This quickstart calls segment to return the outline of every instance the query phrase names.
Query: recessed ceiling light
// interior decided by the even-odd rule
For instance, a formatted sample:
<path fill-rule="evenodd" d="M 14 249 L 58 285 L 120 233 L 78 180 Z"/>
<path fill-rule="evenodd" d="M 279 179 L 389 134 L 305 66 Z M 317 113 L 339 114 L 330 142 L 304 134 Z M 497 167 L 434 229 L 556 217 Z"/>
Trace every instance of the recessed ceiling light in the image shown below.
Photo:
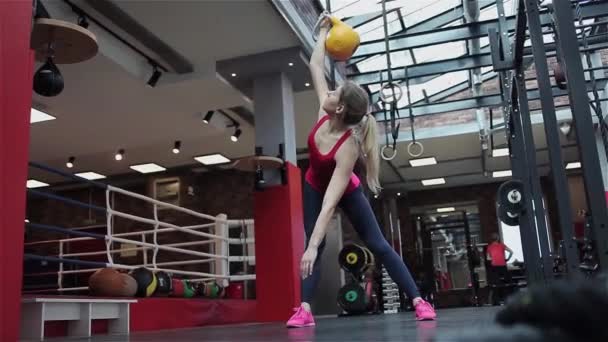
<path fill-rule="evenodd" d="M 422 180 L 422 184 L 425 186 L 438 185 L 444 184 L 446 183 L 444 178 L 435 178 L 437 179 L 432 179 Z"/>
<path fill-rule="evenodd" d="M 504 171 L 495 171 L 492 173 L 492 177 L 495 178 L 511 177 L 512 175 L 512 171 L 510 170 L 506 170 Z"/>
<path fill-rule="evenodd" d="M 31 179 L 29 180 L 27 180 L 26 186 L 31 189 L 36 188 L 45 187 L 50 185 L 48 184 L 37 180 Z"/>
<path fill-rule="evenodd" d="M 164 171 L 167 169 L 155 163 L 148 163 L 146 164 L 133 165 L 129 167 L 136 171 L 144 174 Z"/>
<path fill-rule="evenodd" d="M 83 172 L 81 173 L 74 174 L 77 176 L 88 180 L 93 180 L 102 179 L 106 178 L 106 176 L 93 172 Z"/>
<path fill-rule="evenodd" d="M 581 168 L 581 163 L 579 162 L 571 162 L 566 165 L 566 169 L 574 169 Z"/>
<path fill-rule="evenodd" d="M 197 161 L 205 165 L 210 165 L 221 164 L 225 163 L 230 162 L 230 160 L 224 156 L 220 154 L 211 154 L 213 155 L 200 156 L 193 158 Z"/>
<path fill-rule="evenodd" d="M 305 83 L 305 86 L 308 87 L 310 86 L 310 83 Z"/>
<path fill-rule="evenodd" d="M 398 191 L 397 196 L 401 196 L 401 193 L 399 192 Z"/>
<path fill-rule="evenodd" d="M 56 117 L 33 108 L 31 108 L 30 117 L 30 123 L 34 123 L 48 121 L 57 119 L 56 118 Z"/>
<path fill-rule="evenodd" d="M 447 207 L 443 208 L 438 208 L 437 211 L 439 213 L 451 212 L 455 211 L 455 208 L 453 207 Z"/>
<path fill-rule="evenodd" d="M 236 77 L 238 75 L 236 73 L 232 73 L 231 75 L 232 77 Z"/>
<path fill-rule="evenodd" d="M 499 157 L 508 156 L 509 154 L 509 149 L 507 148 L 501 148 L 499 149 L 494 149 L 492 152 L 492 157 Z"/>
<path fill-rule="evenodd" d="M 433 165 L 437 164 L 436 158 L 434 157 L 429 157 L 427 158 L 413 159 L 409 160 L 410 165 L 413 167 L 417 167 L 429 165 Z"/>
<path fill-rule="evenodd" d="M 288 64 L 291 68 L 292 66 L 293 68 L 294 64 L 293 62 L 289 62 Z"/>

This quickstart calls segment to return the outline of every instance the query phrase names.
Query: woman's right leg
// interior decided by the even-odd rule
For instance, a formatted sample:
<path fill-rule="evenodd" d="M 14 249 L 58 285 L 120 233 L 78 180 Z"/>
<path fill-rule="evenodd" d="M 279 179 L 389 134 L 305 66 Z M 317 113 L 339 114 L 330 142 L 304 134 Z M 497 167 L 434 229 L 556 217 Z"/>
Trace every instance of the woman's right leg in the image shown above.
<path fill-rule="evenodd" d="M 304 182 L 303 192 L 304 194 L 304 201 L 303 205 L 304 209 L 304 225 L 306 237 L 306 245 L 307 247 L 321 209 L 323 198 L 323 194 L 315 190 L 306 182 Z M 312 300 L 320 278 L 320 262 L 325 244 L 325 238 L 318 247 L 318 254 L 313 267 L 312 275 L 302 281 L 301 288 L 302 302 L 310 304 Z"/>
<path fill-rule="evenodd" d="M 318 254 L 314 264 L 312 274 L 301 281 L 301 305 L 287 322 L 287 327 L 294 328 L 308 327 L 315 325 L 314 319 L 311 312 L 310 304 L 312 300 L 320 278 L 320 260 L 325 244 L 325 240 L 323 240 L 318 249 Z M 308 246 L 309 241 L 313 232 L 315 224 L 319 215 L 322 205 L 323 195 L 315 190 L 306 182 L 304 182 L 303 192 L 304 194 L 304 225 L 306 237 L 306 246 Z"/>

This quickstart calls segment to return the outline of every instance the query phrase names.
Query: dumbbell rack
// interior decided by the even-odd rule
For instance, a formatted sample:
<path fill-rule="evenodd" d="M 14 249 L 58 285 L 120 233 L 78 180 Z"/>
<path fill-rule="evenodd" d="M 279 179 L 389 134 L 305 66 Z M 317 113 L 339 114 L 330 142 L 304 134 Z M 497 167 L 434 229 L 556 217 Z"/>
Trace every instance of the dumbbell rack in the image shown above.
<path fill-rule="evenodd" d="M 398 286 L 396 284 L 390 277 L 388 273 L 384 267 L 382 267 L 382 281 L 383 303 L 383 313 L 388 314 L 394 313 L 398 313 L 401 305 Z"/>

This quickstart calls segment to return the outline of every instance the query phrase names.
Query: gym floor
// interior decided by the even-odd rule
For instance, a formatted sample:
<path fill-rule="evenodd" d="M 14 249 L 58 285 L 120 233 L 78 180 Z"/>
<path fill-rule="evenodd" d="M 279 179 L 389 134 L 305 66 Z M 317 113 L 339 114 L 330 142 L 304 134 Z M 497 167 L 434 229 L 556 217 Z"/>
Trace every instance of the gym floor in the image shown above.
<path fill-rule="evenodd" d="M 498 307 L 484 307 L 480 308 L 465 308 L 438 310 L 439 319 L 435 321 L 416 322 L 412 312 L 407 312 L 396 314 L 361 316 L 342 318 L 322 318 L 317 320 L 317 326 L 313 328 L 293 329 L 287 329 L 281 324 L 266 324 L 223 326 L 147 333 L 136 333 L 129 336 L 102 336 L 84 339 L 71 339 L 70 342 L 88 341 L 97 342 L 116 342 L 129 341 L 133 342 L 200 341 L 421 341 L 452 341 L 462 334 L 468 331 L 479 331 L 492 326 Z M 65 338 L 48 340 L 53 341 L 65 340 Z"/>

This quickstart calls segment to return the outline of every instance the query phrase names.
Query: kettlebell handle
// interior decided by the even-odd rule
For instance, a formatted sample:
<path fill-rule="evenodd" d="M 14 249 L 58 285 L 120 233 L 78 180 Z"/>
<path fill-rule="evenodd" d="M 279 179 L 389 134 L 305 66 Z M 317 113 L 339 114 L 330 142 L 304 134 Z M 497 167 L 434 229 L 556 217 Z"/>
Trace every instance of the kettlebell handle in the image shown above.
<path fill-rule="evenodd" d="M 327 11 L 323 11 L 320 15 L 314 27 L 313 28 L 313 41 L 317 42 L 320 30 L 320 25 L 322 21 L 326 18 L 332 18 L 329 12 Z"/>

